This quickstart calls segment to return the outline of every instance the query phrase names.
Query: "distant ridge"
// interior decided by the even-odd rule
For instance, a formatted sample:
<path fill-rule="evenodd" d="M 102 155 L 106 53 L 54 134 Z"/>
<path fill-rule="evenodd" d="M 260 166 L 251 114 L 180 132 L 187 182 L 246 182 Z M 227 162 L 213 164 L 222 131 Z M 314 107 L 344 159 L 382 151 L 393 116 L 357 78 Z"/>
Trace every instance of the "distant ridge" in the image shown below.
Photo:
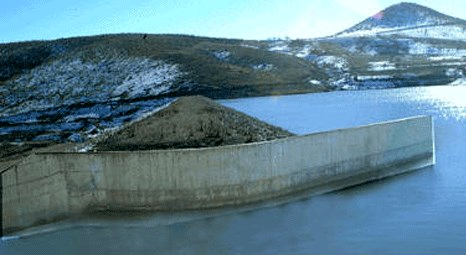
<path fill-rule="evenodd" d="M 351 34 L 359 31 L 376 30 L 385 30 L 405 28 L 413 28 L 423 26 L 434 26 L 450 24 L 466 25 L 466 21 L 464 20 L 447 15 L 441 13 L 428 7 L 413 3 L 403 2 L 391 6 L 379 12 L 356 25 L 335 35 Z"/>

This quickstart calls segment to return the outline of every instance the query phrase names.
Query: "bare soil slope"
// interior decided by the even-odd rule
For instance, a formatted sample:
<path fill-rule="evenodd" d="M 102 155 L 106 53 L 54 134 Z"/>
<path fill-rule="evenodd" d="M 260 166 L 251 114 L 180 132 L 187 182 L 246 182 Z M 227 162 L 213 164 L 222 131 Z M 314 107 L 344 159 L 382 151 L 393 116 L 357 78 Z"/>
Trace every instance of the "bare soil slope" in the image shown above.
<path fill-rule="evenodd" d="M 259 120 L 221 105 L 205 97 L 199 96 L 181 97 L 166 108 L 142 120 L 127 126 L 112 134 L 97 144 L 96 149 L 101 151 L 118 150 L 138 150 L 205 147 L 236 144 L 270 140 L 278 138 L 283 138 L 294 134 L 277 127 L 270 125 Z"/>

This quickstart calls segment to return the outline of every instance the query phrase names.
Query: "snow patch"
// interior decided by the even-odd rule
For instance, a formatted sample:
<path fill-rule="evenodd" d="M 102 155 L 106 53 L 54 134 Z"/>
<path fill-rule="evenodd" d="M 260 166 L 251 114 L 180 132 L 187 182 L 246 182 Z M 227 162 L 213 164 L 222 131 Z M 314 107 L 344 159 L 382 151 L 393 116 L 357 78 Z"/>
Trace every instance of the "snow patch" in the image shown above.
<path fill-rule="evenodd" d="M 346 90 L 357 90 L 358 88 L 357 86 L 353 85 L 346 84 L 342 86 L 341 85 L 341 89 Z"/>
<path fill-rule="evenodd" d="M 155 107 L 154 106 L 149 104 L 151 107 L 146 108 L 139 111 L 132 115 L 132 116 L 131 120 L 130 120 L 125 123 L 120 123 L 120 125 L 113 125 L 108 128 L 99 131 L 98 133 L 91 135 L 87 136 L 90 138 L 95 138 L 104 139 L 114 133 L 129 125 L 131 125 L 135 123 L 145 119 L 158 112 L 168 107 L 174 101 L 169 101 L 169 102 L 159 106 Z"/>
<path fill-rule="evenodd" d="M 80 152 L 83 153 L 93 151 L 95 146 L 91 144 L 87 144 L 89 145 L 86 145 L 82 147 L 75 147 L 76 152 Z"/>
<path fill-rule="evenodd" d="M 380 61 L 376 62 L 370 62 L 368 63 L 369 67 L 368 66 L 368 71 L 384 71 L 395 70 L 397 69 L 394 63 L 392 63 L 388 61 Z"/>
<path fill-rule="evenodd" d="M 73 122 L 80 119 L 98 119 L 101 117 L 98 114 L 94 113 L 86 113 L 88 114 L 75 115 L 71 115 L 67 116 L 64 118 L 65 122 Z"/>
<path fill-rule="evenodd" d="M 349 87 L 351 83 L 351 79 L 349 75 L 347 74 L 342 77 L 330 81 L 330 85 L 334 86 L 335 88 L 344 89 L 348 89 L 348 85 Z"/>
<path fill-rule="evenodd" d="M 317 80 L 310 80 L 309 83 L 313 85 L 320 85 L 323 83 L 321 81 Z"/>
<path fill-rule="evenodd" d="M 241 44 L 240 46 L 242 47 L 256 49 L 260 49 L 260 47 L 254 45 L 246 44 Z"/>
<path fill-rule="evenodd" d="M 459 40 L 466 40 L 466 27 L 462 26 L 454 25 L 439 25 L 435 26 L 428 26 L 406 29 L 398 31 L 392 31 L 384 34 L 393 34 L 406 36 L 416 38 L 431 38 L 436 39 Z"/>
<path fill-rule="evenodd" d="M 349 69 L 349 65 L 346 59 L 342 57 L 332 56 L 321 56 L 316 58 L 316 62 L 319 67 L 330 67 L 343 71 L 348 71 Z"/>
<path fill-rule="evenodd" d="M 435 56 L 429 57 L 429 60 L 434 61 L 444 61 L 461 60 L 466 60 L 466 56 L 462 56 L 463 55 L 459 56 Z"/>
<path fill-rule="evenodd" d="M 429 53 L 429 54 L 435 49 L 432 45 L 418 42 L 411 42 L 409 46 L 409 54 L 416 55 L 425 55 Z"/>
<path fill-rule="evenodd" d="M 409 53 L 413 55 L 430 55 L 429 59 L 434 61 L 441 60 L 448 60 L 461 59 L 466 56 L 466 49 L 450 48 L 439 48 L 427 43 L 418 42 L 410 41 L 409 46 Z"/>
<path fill-rule="evenodd" d="M 216 51 L 212 53 L 216 58 L 222 61 L 226 61 L 231 56 L 231 52 L 230 52 L 226 50 L 221 50 L 223 51 Z"/>
<path fill-rule="evenodd" d="M 270 43 L 269 51 L 282 53 L 285 54 L 292 55 L 291 50 L 287 42 L 285 41 L 278 41 L 271 44 Z"/>
<path fill-rule="evenodd" d="M 363 28 L 359 30 L 349 32 L 345 32 L 340 34 L 335 35 L 335 37 L 373 37 L 379 35 L 401 35 L 414 38 L 431 38 L 436 39 L 459 40 L 466 40 L 466 27 L 461 25 L 441 24 L 432 20 L 427 20 L 424 22 L 419 22 L 415 25 L 400 27 L 371 27 Z"/>
<path fill-rule="evenodd" d="M 127 77 L 120 86 L 116 87 L 112 94 L 115 96 L 120 96 L 125 93 L 131 98 L 142 96 L 154 96 L 160 94 L 169 90 L 173 82 L 181 75 L 177 65 L 168 64 L 160 61 L 149 63 L 146 59 L 141 65 L 140 69 L 132 75 Z"/>
<path fill-rule="evenodd" d="M 298 52 L 297 52 L 295 56 L 300 58 L 304 58 L 310 55 L 312 51 L 313 49 L 314 51 L 314 47 L 311 45 L 306 45 Z"/>
<path fill-rule="evenodd" d="M 445 71 L 445 75 L 449 77 L 460 78 L 458 77 L 463 77 L 464 73 L 463 75 L 463 70 L 456 68 L 449 68 Z"/>
<path fill-rule="evenodd" d="M 466 78 L 460 78 L 450 83 L 449 85 L 459 86 L 461 85 L 465 85 L 466 87 Z"/>
<path fill-rule="evenodd" d="M 391 79 L 394 77 L 390 75 L 359 75 L 358 74 L 357 79 L 361 81 L 370 80 L 386 80 Z"/>
<path fill-rule="evenodd" d="M 395 29 L 403 29 L 403 27 L 395 28 L 387 28 L 373 27 L 375 28 L 364 29 L 350 32 L 346 32 L 339 34 L 335 35 L 335 37 L 368 37 L 375 36 L 379 33 L 391 31 Z"/>
<path fill-rule="evenodd" d="M 274 65 L 272 64 L 259 64 L 258 65 L 254 65 L 251 67 L 255 70 L 264 71 L 270 71 L 274 69 Z"/>

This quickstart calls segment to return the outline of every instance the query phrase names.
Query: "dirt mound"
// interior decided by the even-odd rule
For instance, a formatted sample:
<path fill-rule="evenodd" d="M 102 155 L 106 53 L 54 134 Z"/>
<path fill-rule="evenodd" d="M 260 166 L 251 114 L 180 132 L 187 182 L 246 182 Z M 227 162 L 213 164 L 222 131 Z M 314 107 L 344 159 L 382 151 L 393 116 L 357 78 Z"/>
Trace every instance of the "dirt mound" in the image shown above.
<path fill-rule="evenodd" d="M 96 149 L 101 151 L 118 150 L 138 150 L 205 147 L 226 145 L 255 142 L 287 137 L 293 134 L 280 128 L 270 125 L 259 120 L 221 105 L 205 97 L 199 96 L 181 97 L 166 108 L 142 120 L 125 127 L 107 137 L 96 145 Z"/>

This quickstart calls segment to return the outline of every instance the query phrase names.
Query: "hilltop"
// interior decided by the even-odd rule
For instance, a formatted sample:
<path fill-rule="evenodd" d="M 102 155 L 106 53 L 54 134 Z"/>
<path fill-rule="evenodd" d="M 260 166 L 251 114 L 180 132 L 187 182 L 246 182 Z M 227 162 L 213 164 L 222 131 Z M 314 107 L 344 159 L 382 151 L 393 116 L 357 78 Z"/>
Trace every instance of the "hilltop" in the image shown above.
<path fill-rule="evenodd" d="M 459 25 L 465 25 L 466 21 L 450 16 L 446 15 L 424 6 L 413 3 L 402 2 L 391 6 L 381 11 L 352 27 L 337 34 L 337 36 L 348 36 L 353 34 L 351 33 L 357 33 L 361 34 L 366 33 L 388 31 L 396 29 L 404 29 L 425 26 L 435 26 L 456 24 Z"/>
<path fill-rule="evenodd" d="M 402 2 L 391 6 L 377 13 L 356 25 L 337 34 L 334 36 L 343 37 L 366 36 L 384 35 L 398 35 L 410 37 L 432 38 L 445 39 L 466 39 L 466 21 L 461 19 L 446 15 L 427 7 L 413 3 Z"/>

